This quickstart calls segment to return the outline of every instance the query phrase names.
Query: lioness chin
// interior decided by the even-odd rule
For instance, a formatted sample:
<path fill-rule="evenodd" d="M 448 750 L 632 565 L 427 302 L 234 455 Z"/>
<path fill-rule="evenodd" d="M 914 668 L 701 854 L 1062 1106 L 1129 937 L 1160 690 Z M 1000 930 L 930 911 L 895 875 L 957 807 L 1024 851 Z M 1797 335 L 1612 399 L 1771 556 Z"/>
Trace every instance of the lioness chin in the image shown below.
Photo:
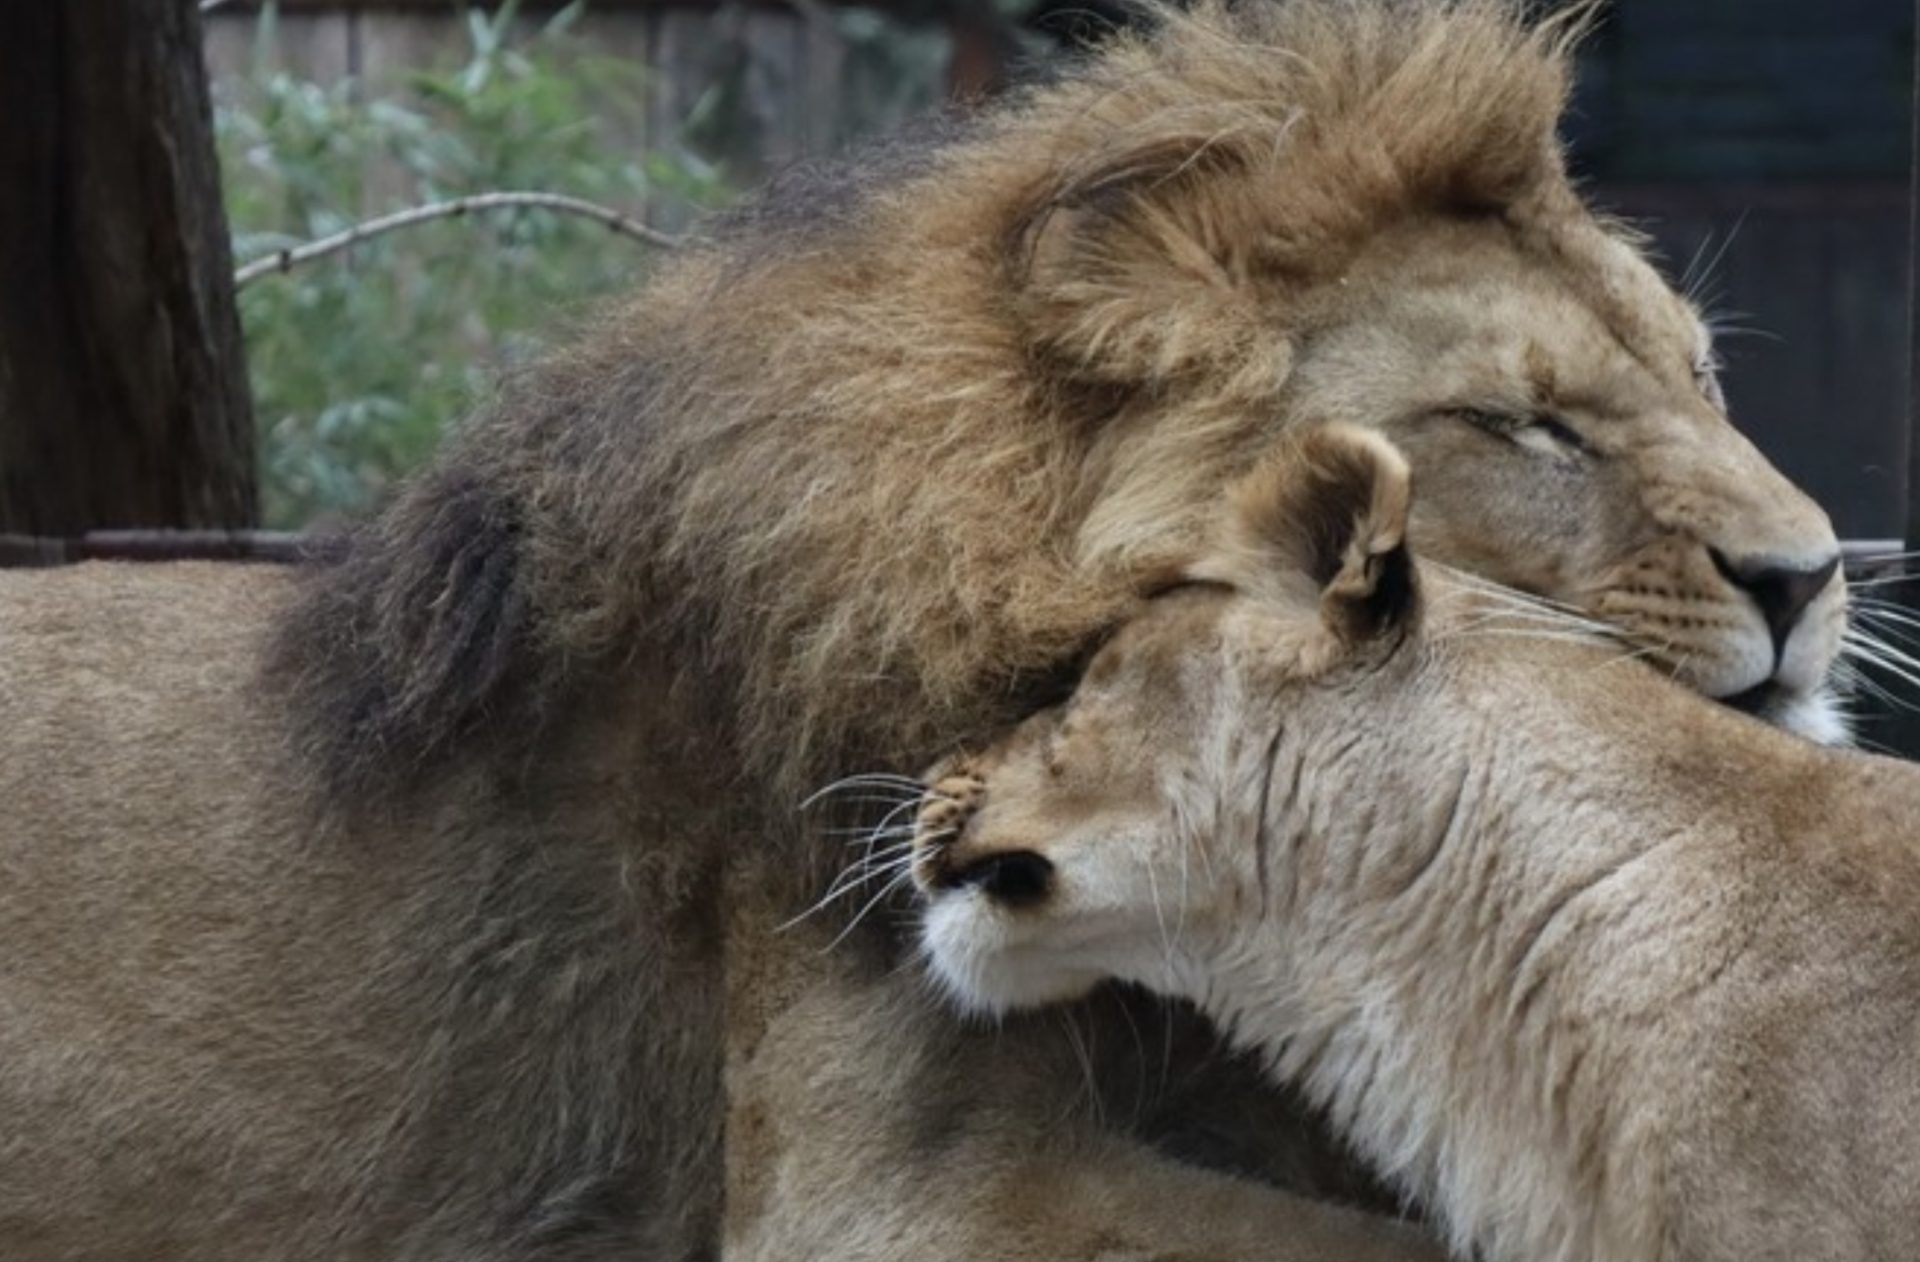
<path fill-rule="evenodd" d="M 1334 427 L 1277 453 L 1236 491 L 1222 541 L 1094 657 L 1076 694 L 978 754 L 934 770 L 912 850 L 926 952 L 944 989 L 968 1008 L 993 1012 L 1073 997 L 1116 977 L 1195 1002 L 1282 1080 L 1299 1084 L 1395 1183 L 1435 1213 L 1461 1256 L 1496 1262 L 1907 1262 L 1920 1255 L 1920 767 L 1819 748 L 1706 704 L 1634 661 L 1599 628 L 1408 558 L 1408 467 L 1380 438 Z"/>

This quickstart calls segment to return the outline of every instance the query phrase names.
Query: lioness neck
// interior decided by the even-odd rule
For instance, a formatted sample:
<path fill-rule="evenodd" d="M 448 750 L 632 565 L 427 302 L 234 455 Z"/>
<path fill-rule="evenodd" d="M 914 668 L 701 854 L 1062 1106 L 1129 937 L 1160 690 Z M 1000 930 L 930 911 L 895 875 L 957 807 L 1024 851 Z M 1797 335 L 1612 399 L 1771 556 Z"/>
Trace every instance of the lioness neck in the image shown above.
<path fill-rule="evenodd" d="M 1293 874 L 1276 888 L 1263 930 L 1283 938 L 1279 950 L 1241 949 L 1234 958 L 1285 963 L 1231 968 L 1208 997 L 1216 1018 L 1268 1053 L 1277 1076 L 1302 1085 L 1364 1153 L 1443 1220 L 1462 1255 L 1521 1260 L 1916 1256 L 1841 1247 L 1827 1234 L 1781 1232 L 1739 1241 L 1766 1220 L 1770 1195 L 1820 1196 L 1813 1180 L 1774 1153 L 1750 1151 L 1742 1196 L 1713 1185 L 1744 1144 L 1757 1147 L 1751 1093 L 1768 1089 L 1750 1049 L 1782 1002 L 1819 1029 L 1862 1026 L 1857 1013 L 1836 1011 L 1837 976 L 1898 998 L 1919 990 L 1903 960 L 1920 959 L 1920 868 L 1903 839 L 1920 815 L 1920 770 L 1820 750 L 1637 677 L 1513 702 L 1512 688 L 1433 698 L 1411 690 L 1400 708 L 1446 703 L 1446 714 L 1366 714 L 1348 740 L 1282 751 L 1302 788 L 1272 864 Z M 1849 1072 L 1892 1089 L 1920 1115 L 1920 1084 L 1905 1066 L 1920 1014 L 1898 1002 L 1881 1005 Z M 1842 910 L 1844 872 L 1877 864 L 1899 880 Z M 1890 1188 L 1916 1173 L 1897 1151 L 1883 1177 Z M 1920 1135 L 1903 1135 L 1892 1147 L 1920 1152 Z M 1394 768 L 1387 780 L 1341 769 Z M 1422 746 L 1408 732 L 1445 734 Z M 1764 1190 L 1785 1169 L 1787 1190 Z M 1869 852 L 1897 850 L 1890 867 Z M 1783 991 L 1780 974 L 1806 970 Z M 1887 809 L 1903 823 L 1888 838 Z M 1877 815 L 1847 803 L 1864 795 Z"/>

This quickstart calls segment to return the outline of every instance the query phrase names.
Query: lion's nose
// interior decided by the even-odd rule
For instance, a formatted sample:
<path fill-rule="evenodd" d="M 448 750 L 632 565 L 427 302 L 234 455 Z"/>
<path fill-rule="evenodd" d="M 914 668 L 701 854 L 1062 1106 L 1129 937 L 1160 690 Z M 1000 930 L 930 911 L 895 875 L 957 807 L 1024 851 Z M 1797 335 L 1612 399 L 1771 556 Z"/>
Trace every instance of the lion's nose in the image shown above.
<path fill-rule="evenodd" d="M 1717 549 L 1710 549 L 1714 564 L 1728 581 L 1746 592 L 1760 611 L 1769 629 L 1776 655 L 1784 651 L 1786 641 L 1808 606 L 1831 582 L 1840 564 L 1840 556 L 1836 554 L 1811 568 L 1795 568 L 1770 559 L 1731 559 Z"/>
<path fill-rule="evenodd" d="M 1046 896 L 1054 864 L 1035 852 L 1015 850 L 990 854 L 950 872 L 949 883 L 960 887 L 975 886 L 996 900 L 1012 906 L 1032 905 Z"/>

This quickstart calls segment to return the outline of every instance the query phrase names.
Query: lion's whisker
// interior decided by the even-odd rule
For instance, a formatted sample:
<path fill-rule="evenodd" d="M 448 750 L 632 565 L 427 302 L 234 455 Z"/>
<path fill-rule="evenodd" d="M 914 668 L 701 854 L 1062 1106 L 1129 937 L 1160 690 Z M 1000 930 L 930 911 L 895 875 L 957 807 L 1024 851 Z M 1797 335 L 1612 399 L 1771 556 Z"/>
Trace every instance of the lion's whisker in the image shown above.
<path fill-rule="evenodd" d="M 1920 618 L 1899 610 L 1877 607 L 1862 601 L 1855 601 L 1852 611 L 1859 622 L 1871 624 L 1874 629 L 1902 636 L 1908 636 L 1920 631 Z"/>
<path fill-rule="evenodd" d="M 1872 589 L 1910 583 L 1920 579 L 1920 571 L 1909 573 L 1900 573 L 1876 576 L 1872 578 L 1851 580 L 1846 584 L 1850 593 L 1865 589 Z M 1914 554 L 1896 554 L 1894 559 L 1904 559 Z M 1880 558 L 1868 558 L 1865 563 L 1872 564 L 1878 562 Z"/>
<path fill-rule="evenodd" d="M 1901 695 L 1884 686 L 1850 661 L 1844 658 L 1834 664 L 1833 676 L 1839 687 L 1849 694 L 1863 694 L 1878 701 L 1886 706 L 1920 714 L 1920 702 Z"/>
<path fill-rule="evenodd" d="M 1626 649 L 1598 664 L 1594 669 L 1604 669 L 1620 663 L 1639 660 L 1664 651 L 1660 645 L 1647 644 L 1636 648 Z"/>
<path fill-rule="evenodd" d="M 1876 668 L 1910 686 L 1920 689 L 1920 660 L 1881 639 L 1864 635 L 1856 630 L 1850 628 L 1841 634 L 1842 653 Z"/>

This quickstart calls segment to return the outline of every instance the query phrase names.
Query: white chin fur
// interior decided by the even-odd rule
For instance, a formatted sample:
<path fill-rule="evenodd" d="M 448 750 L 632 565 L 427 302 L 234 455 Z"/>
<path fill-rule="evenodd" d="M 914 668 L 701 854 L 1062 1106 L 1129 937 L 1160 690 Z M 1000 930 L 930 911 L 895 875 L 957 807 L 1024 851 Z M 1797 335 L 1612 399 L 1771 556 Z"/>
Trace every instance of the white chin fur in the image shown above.
<path fill-rule="evenodd" d="M 933 976 L 951 1001 L 965 1011 L 990 1016 L 1077 998 L 1091 991 L 1105 978 L 1103 973 L 1070 968 L 1040 952 L 1040 961 L 1010 942 L 1005 914 L 976 892 L 962 891 L 939 896 L 926 911 L 920 933 Z"/>
<path fill-rule="evenodd" d="M 1764 717 L 1773 724 L 1818 744 L 1835 747 L 1852 746 L 1853 734 L 1850 723 L 1830 687 L 1823 686 L 1813 692 L 1784 697 L 1770 707 Z"/>

